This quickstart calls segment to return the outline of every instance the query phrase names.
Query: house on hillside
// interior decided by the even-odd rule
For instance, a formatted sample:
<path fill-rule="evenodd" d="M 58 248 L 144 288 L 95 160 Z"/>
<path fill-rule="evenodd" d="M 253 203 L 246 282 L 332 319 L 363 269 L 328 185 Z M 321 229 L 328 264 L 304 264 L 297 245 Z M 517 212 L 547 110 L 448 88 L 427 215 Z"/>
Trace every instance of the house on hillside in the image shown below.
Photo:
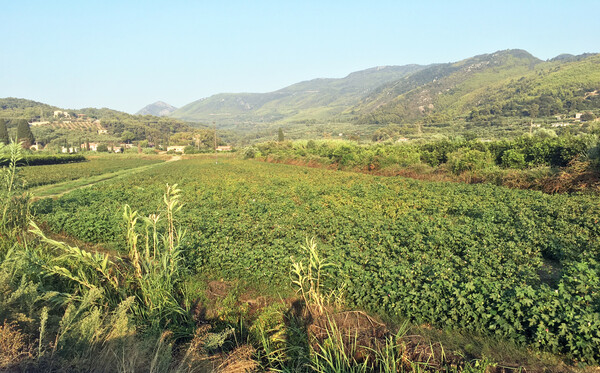
<path fill-rule="evenodd" d="M 232 147 L 230 146 L 218 146 L 216 149 L 216 151 L 231 151 L 232 149 Z"/>
<path fill-rule="evenodd" d="M 97 151 L 98 143 L 94 143 L 90 142 L 89 145 L 89 150 L 92 151 Z M 86 148 L 86 144 L 84 143 L 82 144 L 81 144 L 80 148 L 85 150 Z"/>
<path fill-rule="evenodd" d="M 66 147 L 62 146 L 61 149 L 61 153 L 67 153 L 71 154 L 72 153 L 76 153 L 78 152 L 78 148 L 76 147 Z"/>
<path fill-rule="evenodd" d="M 54 111 L 53 115 L 55 119 L 56 118 L 61 117 L 67 118 L 71 118 L 70 114 L 68 112 L 64 111 Z"/>
<path fill-rule="evenodd" d="M 98 134 L 106 134 L 109 132 L 105 129 L 99 129 L 98 132 Z"/>

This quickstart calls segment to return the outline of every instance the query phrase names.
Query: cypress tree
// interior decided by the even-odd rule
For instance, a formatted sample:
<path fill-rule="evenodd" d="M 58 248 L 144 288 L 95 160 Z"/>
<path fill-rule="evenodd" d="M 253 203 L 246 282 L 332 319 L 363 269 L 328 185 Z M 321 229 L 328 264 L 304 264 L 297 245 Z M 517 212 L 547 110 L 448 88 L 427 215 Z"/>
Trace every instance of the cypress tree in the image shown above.
<path fill-rule="evenodd" d="M 10 143 L 10 139 L 8 133 L 7 127 L 6 126 L 6 122 L 4 119 L 0 119 L 0 143 L 4 143 L 6 145 Z"/>
<path fill-rule="evenodd" d="M 280 127 L 278 131 L 278 140 L 279 142 L 283 142 L 284 140 L 284 134 L 282 128 Z"/>
<path fill-rule="evenodd" d="M 18 122 L 17 131 L 17 141 L 23 142 L 23 147 L 28 149 L 32 145 L 34 144 L 35 140 L 30 128 L 29 123 L 24 118 Z"/>

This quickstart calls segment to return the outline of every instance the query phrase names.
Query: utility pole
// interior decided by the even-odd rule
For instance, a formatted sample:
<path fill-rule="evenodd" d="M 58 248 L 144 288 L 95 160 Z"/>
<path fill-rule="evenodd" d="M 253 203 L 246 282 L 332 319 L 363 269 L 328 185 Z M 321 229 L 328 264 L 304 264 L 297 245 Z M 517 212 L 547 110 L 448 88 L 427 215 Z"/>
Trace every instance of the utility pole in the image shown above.
<path fill-rule="evenodd" d="M 217 130 L 215 121 L 213 121 L 214 129 L 214 144 L 215 160 L 215 164 L 219 163 L 218 162 L 217 155 Z"/>

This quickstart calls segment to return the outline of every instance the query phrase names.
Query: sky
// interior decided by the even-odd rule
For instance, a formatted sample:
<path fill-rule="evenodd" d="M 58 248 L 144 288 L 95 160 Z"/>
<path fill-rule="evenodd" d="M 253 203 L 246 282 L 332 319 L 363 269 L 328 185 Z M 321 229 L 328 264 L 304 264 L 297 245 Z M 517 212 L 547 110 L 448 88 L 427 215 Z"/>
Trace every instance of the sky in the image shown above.
<path fill-rule="evenodd" d="M 506 49 L 523 49 L 544 60 L 562 53 L 600 52 L 596 21 L 600 10 L 600 1 L 505 0 L 453 1 L 314 1 L 310 0 L 248 1 L 135 1 L 121 0 L 52 1 L 0 0 L 0 97 L 27 98 L 63 108 L 106 107 L 132 113 L 153 102 L 160 100 L 179 107 L 205 97 L 224 92 L 269 92 L 297 82 L 317 78 L 341 78 L 352 72 L 376 66 L 454 62 L 480 54 Z"/>

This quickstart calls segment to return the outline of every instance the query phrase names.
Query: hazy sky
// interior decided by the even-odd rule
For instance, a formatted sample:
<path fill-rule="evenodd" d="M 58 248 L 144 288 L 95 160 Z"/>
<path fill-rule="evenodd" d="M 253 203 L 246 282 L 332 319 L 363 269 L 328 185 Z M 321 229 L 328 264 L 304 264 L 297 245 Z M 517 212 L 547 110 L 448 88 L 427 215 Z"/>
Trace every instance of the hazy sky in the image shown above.
<path fill-rule="evenodd" d="M 523 0 L 467 1 L 291 1 L 286 0 L 272 1 L 126 1 L 54 1 L 0 0 L 0 97 L 27 98 L 65 108 L 104 107 L 133 112 L 159 99 L 179 107 L 198 99 L 222 92 L 268 92 L 299 81 L 322 77 L 342 77 L 353 71 L 380 65 L 424 64 L 457 61 L 474 55 L 512 48 L 525 49 L 540 59 L 548 59 L 562 53 L 600 52 L 597 20 L 600 13 L 600 0 L 531 1 Z"/>

